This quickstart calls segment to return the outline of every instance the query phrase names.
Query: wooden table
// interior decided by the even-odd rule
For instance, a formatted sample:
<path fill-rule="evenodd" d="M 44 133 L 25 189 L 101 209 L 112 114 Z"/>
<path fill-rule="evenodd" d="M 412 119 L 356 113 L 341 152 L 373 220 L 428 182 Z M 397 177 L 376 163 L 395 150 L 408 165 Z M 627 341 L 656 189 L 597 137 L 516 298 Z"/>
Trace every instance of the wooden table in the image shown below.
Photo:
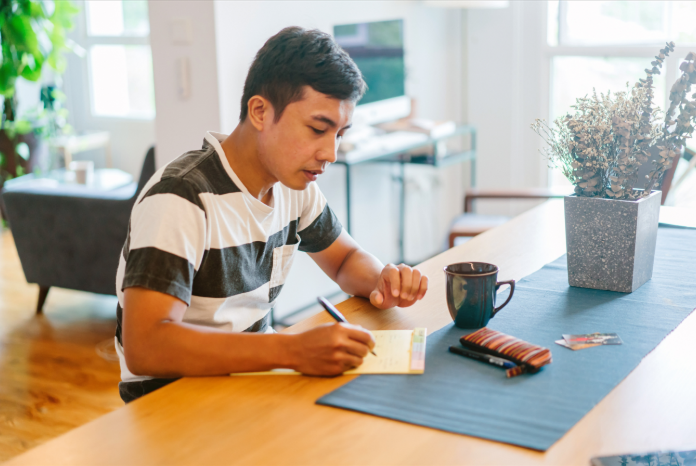
<path fill-rule="evenodd" d="M 316 399 L 347 382 L 354 377 L 320 378 L 294 376 L 185 378 L 11 460 L 7 465 L 64 465 L 247 464 L 315 464 L 320 465 L 365 464 L 509 464 L 588 465 L 591 456 L 666 449 L 696 449 L 696 367 L 689 363 L 696 353 L 696 313 L 688 318 L 639 364 L 637 368 L 547 452 L 541 453 L 521 448 L 314 404 Z M 430 276 L 430 290 L 424 300 L 410 308 L 376 312 L 365 300 L 352 298 L 338 306 L 348 319 L 371 329 L 396 329 L 426 326 L 431 333 L 450 322 L 445 302 L 443 265 L 470 259 L 491 262 L 500 266 L 502 279 L 520 279 L 565 253 L 562 202 L 552 200 L 503 225 L 421 264 L 421 269 Z M 330 320 L 322 313 L 287 330 L 297 332 Z"/>

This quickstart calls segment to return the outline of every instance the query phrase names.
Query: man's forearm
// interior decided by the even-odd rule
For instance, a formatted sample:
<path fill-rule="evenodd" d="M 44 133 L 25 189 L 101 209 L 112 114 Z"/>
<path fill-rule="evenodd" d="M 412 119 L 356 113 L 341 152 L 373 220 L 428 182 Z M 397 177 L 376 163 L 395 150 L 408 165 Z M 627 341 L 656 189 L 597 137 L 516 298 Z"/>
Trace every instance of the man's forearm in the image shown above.
<path fill-rule="evenodd" d="M 423 298 L 427 290 L 428 280 L 417 268 L 413 268 L 404 264 L 383 266 L 379 260 L 359 247 L 344 229 L 340 235 L 331 246 L 317 253 L 309 254 L 312 258 L 332 280 L 338 283 L 342 290 L 349 294 L 369 298 L 372 305 L 380 309 L 386 309 L 396 306 L 408 307 Z"/>
<path fill-rule="evenodd" d="M 370 294 L 375 288 L 381 272 L 384 266 L 377 258 L 360 248 L 357 248 L 347 255 L 337 272 L 335 280 L 344 292 L 351 295 L 369 298 Z"/>
<path fill-rule="evenodd" d="M 220 375 L 235 372 L 263 371 L 279 367 L 292 367 L 293 363 L 290 348 L 293 336 L 280 334 L 252 334 L 238 333 L 234 334 L 191 324 L 170 321 L 158 323 L 148 334 L 147 338 L 129 341 L 126 334 L 124 338 L 124 348 L 128 367 L 135 375 L 146 375 L 156 377 L 170 377 Z"/>

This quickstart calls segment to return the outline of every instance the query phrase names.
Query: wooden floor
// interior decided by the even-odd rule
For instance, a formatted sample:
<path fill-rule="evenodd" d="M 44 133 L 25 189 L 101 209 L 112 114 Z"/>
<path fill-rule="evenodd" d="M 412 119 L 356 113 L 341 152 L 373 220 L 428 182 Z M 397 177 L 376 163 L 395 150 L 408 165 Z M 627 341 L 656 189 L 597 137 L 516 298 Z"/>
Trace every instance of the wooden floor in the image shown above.
<path fill-rule="evenodd" d="M 35 315 L 38 286 L 26 283 L 10 232 L 5 230 L 0 233 L 0 463 L 6 460 L 123 405 L 119 397 L 117 385 L 120 379 L 118 362 L 107 359 L 114 356 L 113 345 L 108 342 L 114 336 L 116 298 L 60 289 L 50 289 L 44 315 Z M 99 345 L 101 357 L 96 347 L 103 342 L 103 347 Z"/>

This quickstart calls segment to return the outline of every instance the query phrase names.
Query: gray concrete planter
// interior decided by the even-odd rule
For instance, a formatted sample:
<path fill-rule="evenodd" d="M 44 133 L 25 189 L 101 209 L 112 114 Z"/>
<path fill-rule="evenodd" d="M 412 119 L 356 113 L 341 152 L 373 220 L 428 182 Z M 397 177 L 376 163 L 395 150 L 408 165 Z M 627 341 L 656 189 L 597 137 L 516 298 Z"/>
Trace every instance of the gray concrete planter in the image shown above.
<path fill-rule="evenodd" d="M 661 191 L 653 191 L 650 195 L 637 201 L 630 201 L 571 196 L 566 197 L 564 201 L 569 284 L 573 286 L 623 292 L 631 292 L 637 289 L 650 279 L 652 275 L 659 217 Z"/>

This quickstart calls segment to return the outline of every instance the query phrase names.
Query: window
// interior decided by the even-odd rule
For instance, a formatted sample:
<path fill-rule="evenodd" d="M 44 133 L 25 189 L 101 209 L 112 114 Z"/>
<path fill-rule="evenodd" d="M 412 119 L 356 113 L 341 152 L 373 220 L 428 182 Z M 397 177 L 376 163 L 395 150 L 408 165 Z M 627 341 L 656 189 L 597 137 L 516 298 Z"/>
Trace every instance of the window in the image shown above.
<path fill-rule="evenodd" d="M 696 2 L 674 1 L 561 1 L 558 6 L 559 45 L 597 46 L 616 45 L 648 45 L 661 44 L 670 40 L 681 43 L 696 43 L 696 26 L 693 20 L 696 15 Z"/>
<path fill-rule="evenodd" d="M 149 26 L 147 2 L 138 0 L 114 1 L 99 0 L 85 2 L 86 37 L 85 44 L 88 51 L 88 64 L 92 115 L 104 117 L 121 117 L 137 119 L 153 119 L 155 114 L 154 91 L 151 52 L 149 44 Z"/>
<path fill-rule="evenodd" d="M 638 79 L 645 77 L 645 70 L 653 59 L 653 56 L 633 57 L 573 56 L 554 56 L 551 64 L 552 76 L 552 106 L 550 113 L 554 119 L 570 111 L 577 98 L 592 94 L 594 88 L 598 94 L 602 93 L 625 91 L 627 84 L 631 89 Z M 664 110 L 666 101 L 664 72 L 654 77 L 655 97 L 654 101 Z"/>
<path fill-rule="evenodd" d="M 665 62 L 660 75 L 655 76 L 655 102 L 661 109 L 665 109 L 668 95 L 667 83 L 672 83 L 678 78 L 680 61 L 696 43 L 696 2 L 663 1 L 573 1 L 548 1 L 548 54 L 550 62 L 550 104 L 549 115 L 552 120 L 570 111 L 575 99 L 593 93 L 593 86 L 598 93 L 623 91 L 645 76 L 645 70 L 667 41 L 673 41 L 678 45 Z M 561 173 L 554 171 L 550 179 L 551 185 L 569 185 Z"/>

